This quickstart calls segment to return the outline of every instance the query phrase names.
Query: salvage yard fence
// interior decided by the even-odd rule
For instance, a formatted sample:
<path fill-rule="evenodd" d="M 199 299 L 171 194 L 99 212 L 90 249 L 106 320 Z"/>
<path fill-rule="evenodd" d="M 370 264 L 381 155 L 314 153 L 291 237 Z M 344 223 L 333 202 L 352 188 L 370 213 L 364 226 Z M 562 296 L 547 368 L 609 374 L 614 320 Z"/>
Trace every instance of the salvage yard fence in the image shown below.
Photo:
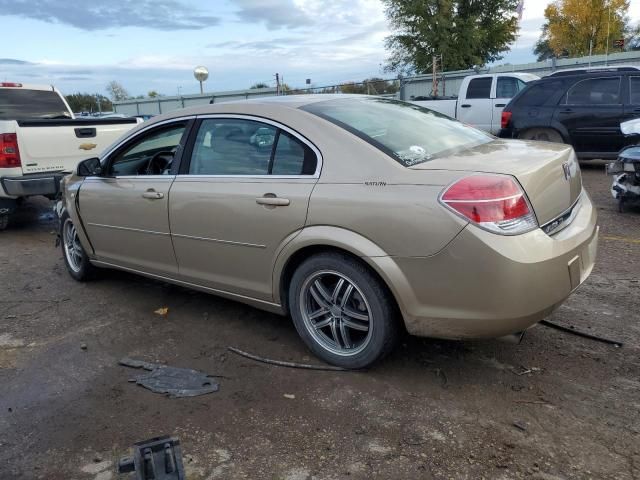
<path fill-rule="evenodd" d="M 464 77 L 479 73 L 495 73 L 524 72 L 543 76 L 562 69 L 607 66 L 631 65 L 640 67 L 640 50 L 587 57 L 569 58 L 514 65 L 509 64 L 493 66 L 485 68 L 444 72 L 438 75 L 438 95 L 447 96 L 456 96 Z M 182 108 L 236 100 L 273 96 L 277 94 L 276 88 L 257 88 L 251 89 L 190 95 L 154 97 L 156 98 L 132 99 L 113 103 L 115 112 L 129 116 L 148 115 L 156 115 Z M 432 74 L 427 74 L 389 79 L 377 79 L 365 82 L 347 82 L 338 84 L 295 89 L 282 92 L 286 95 L 316 93 L 356 93 L 387 96 L 407 100 L 432 94 Z"/>

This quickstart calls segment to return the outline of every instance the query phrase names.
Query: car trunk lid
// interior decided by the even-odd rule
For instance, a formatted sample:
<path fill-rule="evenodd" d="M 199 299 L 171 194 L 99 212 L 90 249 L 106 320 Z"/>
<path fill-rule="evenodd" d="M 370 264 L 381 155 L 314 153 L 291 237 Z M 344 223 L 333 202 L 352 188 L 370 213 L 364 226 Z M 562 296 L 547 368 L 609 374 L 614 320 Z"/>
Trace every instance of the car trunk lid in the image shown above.
<path fill-rule="evenodd" d="M 508 174 L 514 176 L 525 190 L 540 225 L 548 223 L 568 210 L 578 199 L 582 191 L 580 168 L 574 151 L 571 146 L 546 142 L 538 142 L 511 140 L 497 140 L 448 156 L 439 157 L 409 168 L 416 170 L 439 170 Z"/>

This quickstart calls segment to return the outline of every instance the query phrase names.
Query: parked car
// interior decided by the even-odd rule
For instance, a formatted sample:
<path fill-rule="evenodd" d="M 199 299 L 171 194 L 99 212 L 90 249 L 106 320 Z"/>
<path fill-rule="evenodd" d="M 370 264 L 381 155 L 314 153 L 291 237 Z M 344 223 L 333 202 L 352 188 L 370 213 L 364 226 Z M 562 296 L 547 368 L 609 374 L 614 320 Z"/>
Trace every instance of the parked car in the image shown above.
<path fill-rule="evenodd" d="M 43 86 L 4 82 L 0 86 L 0 230 L 6 228 L 10 214 L 14 211 L 18 200 L 29 196 L 42 195 L 52 198 L 56 195 L 63 172 L 71 172 L 80 160 L 99 153 L 124 133 L 141 121 L 134 118 L 113 119 L 75 118 L 64 98 L 59 91 L 51 86 Z"/>
<path fill-rule="evenodd" d="M 418 100 L 411 102 L 424 107 L 433 110 L 459 120 L 467 124 L 495 134 L 499 133 L 501 126 L 501 114 L 503 109 L 512 98 L 530 82 L 541 78 L 535 75 L 524 73 L 506 73 L 504 74 L 488 74 L 467 76 L 463 79 L 457 98 L 439 97 L 428 100 Z"/>
<path fill-rule="evenodd" d="M 71 277 L 85 281 L 98 267 L 117 268 L 227 297 L 270 311 L 290 315 L 300 336 L 312 351 L 327 362 L 349 368 L 366 367 L 391 350 L 402 322 L 410 334 L 451 339 L 499 337 L 520 333 L 556 309 L 592 272 L 597 241 L 596 211 L 582 185 L 579 167 L 571 146 L 503 140 L 416 105 L 378 97 L 343 95 L 299 95 L 223 103 L 166 113 L 140 125 L 100 157 L 82 161 L 73 175 L 65 178 L 59 208 L 63 256 Z"/>
<path fill-rule="evenodd" d="M 636 118 L 622 123 L 620 127 L 623 134 L 632 138 L 632 145 L 625 148 L 618 154 L 617 160 L 608 164 L 606 168 L 607 174 L 612 175 L 613 179 L 611 190 L 613 198 L 617 200 L 619 212 L 623 212 L 627 204 L 636 205 L 640 204 L 640 118 Z"/>
<path fill-rule="evenodd" d="M 540 140 L 571 144 L 580 159 L 614 159 L 627 142 L 620 129 L 620 122 L 640 116 L 640 71 L 632 68 L 610 71 L 592 71 L 546 77 L 531 84 L 512 99 L 503 111 L 501 137 Z"/>

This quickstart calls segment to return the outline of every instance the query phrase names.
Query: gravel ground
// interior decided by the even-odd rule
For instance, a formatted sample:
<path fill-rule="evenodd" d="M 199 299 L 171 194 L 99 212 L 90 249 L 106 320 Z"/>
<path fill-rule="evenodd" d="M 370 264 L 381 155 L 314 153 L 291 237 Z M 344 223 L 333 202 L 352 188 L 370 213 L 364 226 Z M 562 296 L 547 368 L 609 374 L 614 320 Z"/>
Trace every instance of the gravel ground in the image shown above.
<path fill-rule="evenodd" d="M 106 272 L 99 280 L 81 285 L 67 275 L 58 249 L 53 248 L 55 223 L 48 201 L 34 200 L 27 203 L 0 238 L 0 479 L 19 478 L 116 480 L 115 464 L 134 442 L 164 434 L 175 434 L 181 441 L 189 480 L 224 478 L 317 479 L 423 478 L 428 479 L 640 479 L 640 208 L 618 213 L 601 166 L 585 166 L 583 179 L 599 208 L 601 229 L 598 262 L 589 280 L 551 317 L 552 321 L 624 342 L 622 349 L 536 325 L 518 346 L 495 341 L 449 342 L 407 337 L 390 357 L 369 371 L 354 373 L 295 370 L 264 365 L 234 355 L 226 350 L 231 345 L 266 357 L 314 363 L 289 320 L 222 299 L 119 272 Z M 136 371 L 116 364 L 124 356 L 198 369 L 220 376 L 220 392 L 195 398 L 169 399 L 127 381 Z M 159 307 L 168 307 L 168 316 L 153 313 Z"/>

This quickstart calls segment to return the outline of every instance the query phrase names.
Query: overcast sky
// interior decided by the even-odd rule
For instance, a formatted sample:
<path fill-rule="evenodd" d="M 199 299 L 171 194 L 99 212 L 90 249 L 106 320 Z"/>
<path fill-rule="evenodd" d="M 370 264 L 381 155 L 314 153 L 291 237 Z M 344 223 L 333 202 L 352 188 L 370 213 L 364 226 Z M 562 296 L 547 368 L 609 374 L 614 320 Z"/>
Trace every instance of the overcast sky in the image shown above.
<path fill-rule="evenodd" d="M 104 87 L 109 80 L 118 80 L 132 95 L 145 94 L 151 89 L 167 95 L 197 93 L 199 87 L 192 74 L 193 66 L 203 65 L 209 68 L 210 78 L 205 85 L 205 91 L 244 89 L 256 82 L 274 83 L 273 73 L 279 72 L 290 86 L 302 86 L 308 77 L 317 86 L 382 75 L 381 68 L 386 55 L 382 41 L 389 34 L 381 2 L 376 0 L 111 0 L 100 2 L 81 0 L 0 0 L 3 43 L 0 61 L 0 80 L 54 84 L 65 93 L 80 91 L 106 93 Z M 519 38 L 501 62 L 519 63 L 533 61 L 532 46 L 539 36 L 544 9 L 550 0 L 525 0 L 525 9 Z M 640 21 L 640 0 L 634 0 L 629 13 L 634 23 Z"/>

